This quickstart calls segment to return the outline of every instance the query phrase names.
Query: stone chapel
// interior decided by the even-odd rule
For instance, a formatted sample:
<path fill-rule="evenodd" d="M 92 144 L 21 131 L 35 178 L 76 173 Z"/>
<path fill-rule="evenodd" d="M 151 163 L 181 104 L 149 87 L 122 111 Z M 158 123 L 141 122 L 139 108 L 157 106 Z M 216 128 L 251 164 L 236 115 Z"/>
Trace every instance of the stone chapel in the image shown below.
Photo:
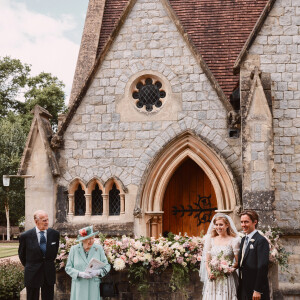
<path fill-rule="evenodd" d="M 63 232 L 76 235 L 79 228 L 92 224 L 106 235 L 134 235 L 156 236 L 170 232 L 197 235 L 204 234 L 215 211 L 228 213 L 239 225 L 239 212 L 246 208 L 256 209 L 260 216 L 260 226 L 281 227 L 285 246 L 290 253 L 290 274 L 279 273 L 280 288 L 290 295 L 300 295 L 300 56 L 300 0 L 90 0 L 67 114 L 61 115 L 57 133 L 52 131 L 49 120 L 52 116 L 38 105 L 34 110 L 34 117 L 23 155 L 19 173 L 36 176 L 26 179 L 26 229 L 33 227 L 33 211 L 43 209 L 49 213 L 50 225 Z"/>

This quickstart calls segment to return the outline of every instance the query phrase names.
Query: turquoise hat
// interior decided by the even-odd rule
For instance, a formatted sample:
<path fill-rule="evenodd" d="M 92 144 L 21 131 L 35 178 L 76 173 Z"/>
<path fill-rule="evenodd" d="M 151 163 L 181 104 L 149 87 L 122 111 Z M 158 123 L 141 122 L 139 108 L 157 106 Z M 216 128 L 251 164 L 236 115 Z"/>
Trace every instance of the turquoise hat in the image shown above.
<path fill-rule="evenodd" d="M 82 241 L 89 238 L 94 236 L 98 234 L 99 232 L 100 231 L 94 232 L 93 231 L 93 225 L 89 226 L 83 228 L 79 230 L 79 235 L 78 233 L 77 241 Z"/>

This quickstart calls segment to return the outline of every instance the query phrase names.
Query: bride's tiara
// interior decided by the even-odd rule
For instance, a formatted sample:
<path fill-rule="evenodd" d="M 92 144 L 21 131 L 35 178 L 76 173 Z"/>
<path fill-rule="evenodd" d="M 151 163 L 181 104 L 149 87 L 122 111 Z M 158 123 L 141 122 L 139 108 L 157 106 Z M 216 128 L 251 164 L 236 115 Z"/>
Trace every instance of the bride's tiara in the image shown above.
<path fill-rule="evenodd" d="M 223 217 L 227 219 L 228 219 L 228 216 L 226 214 L 222 213 L 218 213 L 214 215 L 214 218 L 219 217 Z"/>

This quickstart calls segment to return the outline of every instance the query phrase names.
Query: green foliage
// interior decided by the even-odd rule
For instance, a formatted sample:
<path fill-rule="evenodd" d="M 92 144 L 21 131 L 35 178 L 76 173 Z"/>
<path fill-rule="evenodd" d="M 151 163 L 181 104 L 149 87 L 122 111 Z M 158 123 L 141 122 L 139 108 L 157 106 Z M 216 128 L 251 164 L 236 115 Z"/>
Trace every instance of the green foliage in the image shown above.
<path fill-rule="evenodd" d="M 19 299 L 19 296 L 20 292 L 24 287 L 24 272 L 23 267 L 20 263 L 11 261 L 9 260 L 5 260 L 1 262 L 0 263 L 0 300 L 12 300 Z"/>
<path fill-rule="evenodd" d="M 148 275 L 148 270 L 146 265 L 140 262 L 140 263 L 135 264 L 131 265 L 131 266 L 128 271 L 129 283 L 136 286 L 138 291 L 141 295 L 141 299 L 145 299 L 148 293 L 149 288 L 150 286 L 148 282 L 147 273 Z"/>
<path fill-rule="evenodd" d="M 29 65 L 23 64 L 20 60 L 7 57 L 0 58 L 0 117 L 7 117 L 11 112 L 22 117 L 24 122 L 28 124 L 31 121 L 32 117 L 31 111 L 34 107 L 37 104 L 48 110 L 53 117 L 51 121 L 54 128 L 58 120 L 58 114 L 65 112 L 66 108 L 64 102 L 65 95 L 63 90 L 64 86 L 63 82 L 56 77 L 48 73 L 43 72 L 36 76 L 30 76 L 31 69 Z"/>
<path fill-rule="evenodd" d="M 22 88 L 26 86 L 28 75 L 29 77 L 30 67 L 26 64 L 22 64 L 20 60 L 16 59 L 12 59 L 9 57 L 5 57 L 0 60 L 0 118 L 6 117 L 10 110 L 17 110 L 21 108 L 22 104 L 14 99 L 21 97 Z"/>
<path fill-rule="evenodd" d="M 4 174 L 16 174 L 18 169 L 26 139 L 26 131 L 25 131 L 20 118 L 16 117 L 11 120 L 7 118 L 0 120 L 0 171 L 1 179 Z M 18 220 L 24 213 L 24 183 L 22 179 L 18 178 L 14 178 L 10 184 L 8 195 L 9 199 L 9 206 L 14 209 L 10 209 L 10 219 L 12 224 L 18 224 Z M 0 189 L 0 225 L 6 225 L 6 220 L 4 208 L 4 202 L 7 195 L 2 186 Z"/>
<path fill-rule="evenodd" d="M 173 264 L 172 265 L 172 270 L 173 270 L 169 285 L 173 292 L 174 291 L 179 291 L 186 300 L 188 298 L 188 294 L 186 288 L 189 282 L 189 269 L 180 264 L 175 263 Z"/>
<path fill-rule="evenodd" d="M 106 235 L 101 232 L 98 234 L 99 239 L 101 244 L 103 244 L 107 237 Z"/>
<path fill-rule="evenodd" d="M 65 95 L 63 91 L 64 85 L 57 77 L 53 77 L 50 73 L 40 73 L 39 75 L 34 77 L 28 78 L 27 84 L 28 88 L 27 92 L 24 94 L 25 98 L 25 102 L 24 113 L 29 114 L 35 105 L 39 105 L 49 111 L 52 116 L 51 122 L 54 127 L 58 120 L 58 115 L 61 113 L 66 111 L 66 108 L 64 104 L 64 99 Z"/>
<path fill-rule="evenodd" d="M 63 90 L 64 84 L 56 77 L 48 73 L 43 72 L 36 76 L 30 76 L 31 69 L 29 65 L 23 64 L 20 60 L 7 57 L 0 58 L 0 161 L 0 176 L 7 174 L 17 174 L 26 139 L 30 129 L 31 121 L 33 117 L 31 111 L 37 104 L 49 111 L 52 115 L 51 124 L 54 129 L 57 127 L 58 115 L 66 111 L 64 100 L 65 96 Z M 9 190 L 9 197 L 10 211 L 10 217 L 11 225 L 18 225 L 18 219 L 24 215 L 24 179 L 12 178 Z M 4 205 L 7 195 L 1 184 L 0 191 L 0 225 L 6 225 L 6 219 Z"/>
<path fill-rule="evenodd" d="M 261 232 L 270 244 L 270 255 L 269 255 L 271 264 L 272 263 L 276 263 L 280 266 L 282 271 L 284 271 L 289 272 L 289 268 L 288 259 L 291 253 L 286 251 L 280 238 L 281 235 L 282 237 L 282 231 L 278 228 L 271 228 L 269 225 L 268 229 L 266 229 Z"/>

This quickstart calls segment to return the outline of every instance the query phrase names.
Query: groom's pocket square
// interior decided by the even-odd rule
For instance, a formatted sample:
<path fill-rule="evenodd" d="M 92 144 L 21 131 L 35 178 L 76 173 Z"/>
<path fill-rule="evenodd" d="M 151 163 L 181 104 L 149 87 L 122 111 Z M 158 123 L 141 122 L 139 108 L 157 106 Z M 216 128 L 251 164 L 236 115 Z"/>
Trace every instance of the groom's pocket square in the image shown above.
<path fill-rule="evenodd" d="M 250 249 L 254 249 L 254 247 L 251 243 L 250 248 Z"/>
<path fill-rule="evenodd" d="M 52 242 L 51 245 L 57 244 L 56 243 L 56 242 Z"/>

